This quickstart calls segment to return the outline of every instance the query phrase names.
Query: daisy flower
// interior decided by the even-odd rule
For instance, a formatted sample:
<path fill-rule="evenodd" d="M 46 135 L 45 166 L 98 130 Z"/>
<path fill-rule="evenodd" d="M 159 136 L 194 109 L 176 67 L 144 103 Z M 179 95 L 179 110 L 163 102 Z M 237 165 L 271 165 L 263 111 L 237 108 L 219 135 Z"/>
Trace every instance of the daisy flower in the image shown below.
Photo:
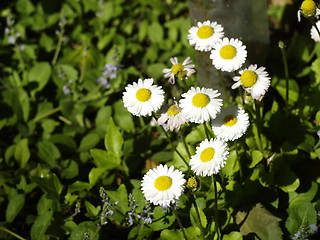
<path fill-rule="evenodd" d="M 247 56 L 246 46 L 238 39 L 232 39 L 234 38 L 229 39 L 225 37 L 214 45 L 210 55 L 210 59 L 212 59 L 212 63 L 216 69 L 221 69 L 221 71 L 233 72 L 234 71 L 240 68 L 245 61 Z"/>
<path fill-rule="evenodd" d="M 265 67 L 263 67 L 257 68 L 257 65 L 250 65 L 249 67 L 243 70 L 239 71 L 240 76 L 236 76 L 232 79 L 237 82 L 233 84 L 231 88 L 234 89 L 240 86 L 241 84 L 245 91 L 246 91 L 251 94 L 252 98 L 257 100 L 264 96 L 270 85 L 270 78 L 265 70 Z"/>
<path fill-rule="evenodd" d="M 300 8 L 297 13 L 298 20 L 300 23 L 301 19 L 301 15 L 302 15 L 307 18 L 312 18 L 317 16 L 320 15 L 320 11 L 317 7 L 316 3 L 312 0 L 304 0 L 301 5 Z"/>
<path fill-rule="evenodd" d="M 224 36 L 223 28 L 221 25 L 216 22 L 210 22 L 209 20 L 202 23 L 200 22 L 197 23 L 197 27 L 195 26 L 191 27 L 189 30 L 188 38 L 191 46 L 195 46 L 195 49 L 201 51 L 210 51 L 215 43 L 219 40 Z"/>
<path fill-rule="evenodd" d="M 159 205 L 164 207 L 168 207 L 172 203 L 179 199 L 182 193 L 186 180 L 184 179 L 184 175 L 181 171 L 177 170 L 172 166 L 169 169 L 167 165 L 159 165 L 158 167 L 149 170 L 144 176 L 142 182 L 141 188 L 145 198 L 152 203 L 156 205 Z"/>
<path fill-rule="evenodd" d="M 315 26 L 312 26 L 311 30 L 310 31 L 311 38 L 316 42 L 320 42 L 320 37 L 318 32 Z M 320 21 L 317 21 L 316 24 L 317 28 L 320 29 Z"/>
<path fill-rule="evenodd" d="M 129 83 L 125 89 L 126 90 L 123 94 L 123 99 L 124 105 L 133 115 L 138 116 L 144 116 L 148 115 L 150 116 L 152 112 L 158 110 L 161 106 L 164 100 L 164 92 L 161 87 L 153 84 L 153 79 L 151 78 L 143 80 L 139 78 L 137 83 L 130 84 Z"/>
<path fill-rule="evenodd" d="M 163 69 L 164 76 L 165 78 L 169 78 L 169 82 L 172 84 L 176 83 L 175 82 L 175 77 L 176 77 L 181 80 L 187 79 L 189 77 L 196 72 L 195 71 L 194 67 L 196 66 L 193 64 L 189 64 L 193 61 L 189 58 L 191 57 L 187 57 L 182 63 L 179 63 L 177 57 L 173 57 L 175 58 L 170 58 L 172 65 L 171 69 Z"/>
<path fill-rule="evenodd" d="M 222 104 L 222 99 L 216 98 L 222 94 L 217 91 L 219 90 L 214 90 L 210 88 L 201 88 L 197 87 L 197 88 L 192 87 L 189 91 L 181 95 L 183 98 L 179 100 L 179 105 L 182 109 L 181 113 L 187 117 L 190 122 L 198 123 L 202 123 L 210 120 L 215 118 L 217 113 L 220 111 Z"/>
<path fill-rule="evenodd" d="M 224 141 L 234 141 L 234 140 L 239 138 L 243 135 L 244 135 L 247 130 L 249 125 L 250 125 L 249 121 L 249 117 L 247 113 L 240 107 L 230 105 L 227 107 L 222 109 L 221 111 L 213 121 L 212 119 L 212 129 L 217 138 L 221 139 Z"/>
<path fill-rule="evenodd" d="M 159 125 L 166 123 L 166 127 L 165 128 L 171 130 L 169 131 L 173 131 L 175 129 L 179 130 L 181 125 L 187 122 L 187 118 L 182 114 L 181 113 L 181 109 L 177 104 L 173 104 L 175 105 L 170 106 L 165 113 L 162 113 L 160 117 L 157 122 L 158 122 Z"/>
<path fill-rule="evenodd" d="M 229 154 L 227 144 L 219 139 L 206 139 L 200 143 L 200 144 L 196 149 L 196 154 L 190 158 L 190 162 L 191 170 L 195 172 L 196 175 L 205 176 L 210 176 L 218 173 L 220 169 L 224 166 Z"/>

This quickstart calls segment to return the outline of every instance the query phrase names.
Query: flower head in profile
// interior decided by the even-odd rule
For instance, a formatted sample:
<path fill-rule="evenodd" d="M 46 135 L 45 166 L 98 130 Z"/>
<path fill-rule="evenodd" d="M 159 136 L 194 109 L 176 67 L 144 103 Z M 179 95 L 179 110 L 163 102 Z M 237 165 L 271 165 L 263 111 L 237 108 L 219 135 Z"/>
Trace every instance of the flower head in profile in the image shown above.
<path fill-rule="evenodd" d="M 175 77 L 181 80 L 184 80 L 191 76 L 191 75 L 195 73 L 195 68 L 194 70 L 195 65 L 193 64 L 189 64 L 193 61 L 189 58 L 191 57 L 187 57 L 182 63 L 179 63 L 177 57 L 173 57 L 175 58 L 170 58 L 171 64 L 172 62 L 172 67 L 169 69 L 163 69 L 164 76 L 165 78 L 169 78 L 169 82 L 172 84 L 176 83 L 175 82 Z"/>
<path fill-rule="evenodd" d="M 189 29 L 188 39 L 191 46 L 195 46 L 195 49 L 201 51 L 210 51 L 215 43 L 219 40 L 224 36 L 223 27 L 219 24 L 216 22 L 211 22 L 208 20 L 202 23 L 198 21 L 197 26 L 194 26 Z"/>
<path fill-rule="evenodd" d="M 270 78 L 264 67 L 257 68 L 257 65 L 251 65 L 247 68 L 239 71 L 240 76 L 236 76 L 232 78 L 235 82 L 237 82 L 232 85 L 232 89 L 234 89 L 240 86 L 241 85 L 247 93 L 251 94 L 251 95 L 253 99 L 257 100 L 261 99 L 264 96 L 268 89 L 270 85 Z"/>
<path fill-rule="evenodd" d="M 233 141 L 239 138 L 243 135 L 244 135 L 250 125 L 249 118 L 248 114 L 240 107 L 230 105 L 227 107 L 222 109 L 221 111 L 213 121 L 212 119 L 212 129 L 217 138 L 221 139 L 224 141 Z"/>
<path fill-rule="evenodd" d="M 179 130 L 181 125 L 187 122 L 187 118 L 181 113 L 181 108 L 177 105 L 179 104 L 175 103 L 168 108 L 165 113 L 162 113 L 160 117 L 157 122 L 158 122 L 159 125 L 166 123 L 166 128 L 167 128 L 171 131 L 175 130 L 173 129 Z"/>
<path fill-rule="evenodd" d="M 181 95 L 183 98 L 179 100 L 179 105 L 182 109 L 182 114 L 185 115 L 190 122 L 198 123 L 202 123 L 210 120 L 215 118 L 217 113 L 220 111 L 222 104 L 222 99 L 216 97 L 221 95 L 218 90 L 214 90 L 210 88 L 201 88 L 197 87 L 197 88 L 192 87 L 189 91 Z"/>
<path fill-rule="evenodd" d="M 221 70 L 221 71 L 232 72 L 239 69 L 243 64 L 245 61 L 247 56 L 247 52 L 246 47 L 239 39 L 232 39 L 234 38 L 229 39 L 225 37 L 214 45 L 210 55 L 210 58 L 215 68 Z"/>
<path fill-rule="evenodd" d="M 132 84 L 128 84 L 125 90 L 126 90 L 123 94 L 123 99 L 124 105 L 133 115 L 138 116 L 144 116 L 148 115 L 150 116 L 153 112 L 159 110 L 164 100 L 164 92 L 161 87 L 153 84 L 153 78 L 149 78 L 144 80 L 140 79 Z"/>
<path fill-rule="evenodd" d="M 317 7 L 316 3 L 312 0 L 304 0 L 301 5 L 300 8 L 297 13 L 298 20 L 300 23 L 301 19 L 301 15 L 302 15 L 307 18 L 313 18 L 319 15 L 320 14 L 320 10 Z"/>
<path fill-rule="evenodd" d="M 190 158 L 190 162 L 191 170 L 194 171 L 196 175 L 205 176 L 210 176 L 214 174 L 217 174 L 224 165 L 229 154 L 227 144 L 223 141 L 219 139 L 206 139 L 200 143 L 200 144 L 196 149 L 196 154 Z"/>
<path fill-rule="evenodd" d="M 155 205 L 159 205 L 164 207 L 168 207 L 172 203 L 179 199 L 183 191 L 185 182 L 184 175 L 181 171 L 177 170 L 172 166 L 169 169 L 167 165 L 159 165 L 158 167 L 149 170 L 144 176 L 142 182 L 141 188 L 144 195 L 146 199 Z"/>
<path fill-rule="evenodd" d="M 311 38 L 316 42 L 320 42 L 320 36 L 315 26 L 312 26 L 310 32 Z M 319 19 L 316 23 L 317 28 L 320 29 L 320 21 Z"/>

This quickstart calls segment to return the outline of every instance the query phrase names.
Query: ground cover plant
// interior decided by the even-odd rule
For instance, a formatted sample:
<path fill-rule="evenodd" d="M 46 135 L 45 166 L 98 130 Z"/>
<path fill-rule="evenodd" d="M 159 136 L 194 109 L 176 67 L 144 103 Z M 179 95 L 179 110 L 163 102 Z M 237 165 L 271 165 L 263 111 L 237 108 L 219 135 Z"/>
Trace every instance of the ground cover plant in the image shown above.
<path fill-rule="evenodd" d="M 264 11 L 258 10 L 257 1 L 247 1 L 240 12 L 238 3 L 230 1 L 92 0 L 15 0 L 0 2 L 0 239 L 92 239 L 208 239 L 237 240 L 320 239 L 320 206 L 319 195 L 320 173 L 320 27 L 318 2 L 310 0 L 300 1 L 264 1 Z M 197 13 L 200 8 L 209 13 L 211 6 L 218 9 L 216 19 Z M 227 22 L 220 16 L 229 11 L 235 13 L 228 15 Z M 244 16 L 252 16 L 252 21 L 241 22 Z"/>

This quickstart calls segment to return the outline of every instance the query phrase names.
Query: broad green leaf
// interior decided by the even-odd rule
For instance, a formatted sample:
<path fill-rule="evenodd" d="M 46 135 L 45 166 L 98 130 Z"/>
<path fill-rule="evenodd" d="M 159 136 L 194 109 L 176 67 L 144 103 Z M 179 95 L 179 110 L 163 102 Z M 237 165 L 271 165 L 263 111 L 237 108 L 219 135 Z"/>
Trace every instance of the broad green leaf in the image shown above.
<path fill-rule="evenodd" d="M 19 164 L 21 168 L 25 168 L 30 158 L 30 152 L 28 144 L 28 139 L 22 139 L 16 146 L 14 154 L 15 159 L 16 159 Z"/>
<path fill-rule="evenodd" d="M 306 202 L 310 202 L 313 200 L 317 193 L 319 188 L 319 186 L 317 183 L 313 182 L 311 182 L 311 185 L 309 190 L 305 192 L 301 193 L 293 192 L 289 192 L 289 204 L 290 208 L 292 208 L 298 206 L 302 203 Z"/>
<path fill-rule="evenodd" d="M 166 229 L 162 231 L 160 235 L 161 237 L 161 239 L 168 240 L 173 240 L 171 239 L 178 240 L 185 240 L 185 238 L 181 230 L 168 230 Z M 189 240 L 196 240 L 201 239 L 200 237 L 201 233 L 199 228 L 197 227 L 191 226 L 193 227 L 184 228 L 185 233 L 188 239 Z"/>
<path fill-rule="evenodd" d="M 239 162 L 238 157 L 235 150 L 232 150 L 230 153 L 225 165 L 221 170 L 223 174 L 227 176 L 231 176 L 238 171 L 239 171 Z"/>
<path fill-rule="evenodd" d="M 121 134 L 118 128 L 115 124 L 112 118 L 110 118 L 105 138 L 105 148 L 109 151 L 116 154 L 116 156 L 121 157 L 122 153 L 122 149 L 124 140 L 123 139 Z"/>
<path fill-rule="evenodd" d="M 77 181 L 75 182 L 70 185 L 69 185 L 68 189 L 68 193 L 72 193 L 76 191 L 79 191 L 88 190 L 92 187 L 91 186 L 89 183 L 80 181 Z"/>
<path fill-rule="evenodd" d="M 156 152 L 156 153 L 152 155 L 151 159 L 153 160 L 151 161 L 160 162 L 166 162 L 172 159 L 173 155 L 172 151 L 159 151 L 161 152 Z"/>
<path fill-rule="evenodd" d="M 132 114 L 124 107 L 123 102 L 121 99 L 120 101 L 118 101 L 113 105 L 115 113 L 114 114 L 114 119 L 117 124 L 119 127 L 120 128 L 127 132 L 134 132 L 134 124 Z"/>
<path fill-rule="evenodd" d="M 45 234 L 50 224 L 53 219 L 53 211 L 47 211 L 38 216 L 35 221 L 31 228 L 31 239 L 34 240 L 40 240 L 44 239 Z"/>
<path fill-rule="evenodd" d="M 32 3 L 31 1 L 27 0 L 18 0 L 16 3 L 16 9 L 19 13 L 29 15 L 35 10 L 35 8 Z"/>
<path fill-rule="evenodd" d="M 89 235 L 89 239 L 92 240 L 98 240 L 99 238 L 99 234 L 97 225 L 93 222 L 86 221 L 81 223 L 76 227 L 72 230 L 69 240 L 83 240 L 85 235 L 83 234 L 87 233 Z"/>
<path fill-rule="evenodd" d="M 23 194 L 16 194 L 11 197 L 9 197 L 9 202 L 6 211 L 6 221 L 10 223 L 13 222 L 13 221 L 19 213 L 23 207 L 25 202 L 25 195 Z"/>
<path fill-rule="evenodd" d="M 117 190 L 118 191 L 106 191 L 108 196 L 110 197 L 111 202 L 118 202 L 117 206 L 116 204 L 116 209 L 121 213 L 125 216 L 126 212 L 129 211 L 128 202 L 128 196 L 126 186 L 123 184 L 121 184 Z"/>
<path fill-rule="evenodd" d="M 242 240 L 243 238 L 241 233 L 240 232 L 236 232 L 234 231 L 228 234 L 224 235 L 223 236 L 222 240 Z"/>
<path fill-rule="evenodd" d="M 149 223 L 149 227 L 155 231 L 157 231 L 168 228 L 172 225 L 175 220 L 175 217 L 172 212 L 170 215 L 168 211 L 168 213 L 165 213 L 163 209 L 161 207 L 157 206 L 156 206 L 153 211 L 154 213 L 153 217 L 153 221 L 150 225 Z"/>
<path fill-rule="evenodd" d="M 58 178 L 55 174 L 51 173 L 47 176 L 49 177 L 36 177 L 34 176 L 30 177 L 31 181 L 35 182 L 43 191 L 47 193 L 49 198 L 54 198 L 58 199 L 63 189 L 63 186 Z"/>
<path fill-rule="evenodd" d="M 38 86 L 35 90 L 32 91 L 33 95 L 36 91 L 41 91 L 46 85 L 48 82 L 51 75 L 51 67 L 49 63 L 45 62 L 39 62 L 31 68 L 28 75 L 28 79 L 30 82 L 35 81 L 33 82 L 37 82 Z"/>
<path fill-rule="evenodd" d="M 263 240 L 282 240 L 282 236 L 283 234 L 279 224 L 280 219 L 272 214 L 260 203 L 258 203 L 248 212 L 238 212 L 236 216 L 236 220 L 237 224 L 243 223 L 240 228 L 241 235 L 246 235 L 252 232 L 256 234 Z"/>
<path fill-rule="evenodd" d="M 297 83 L 294 79 L 289 79 L 289 103 L 292 104 L 293 104 L 298 101 L 299 95 L 299 87 Z M 282 97 L 284 99 L 286 99 L 286 80 L 284 79 L 280 79 L 277 85 L 276 84 L 276 88 L 279 93 Z"/>
<path fill-rule="evenodd" d="M 128 240 L 146 239 L 150 239 L 151 234 L 153 233 L 152 229 L 151 229 L 145 225 L 142 230 L 141 232 L 141 226 L 137 226 L 132 228 L 128 235 Z"/>
<path fill-rule="evenodd" d="M 114 169 L 115 168 L 119 166 L 121 162 L 121 159 L 114 154 L 115 153 L 105 151 L 100 149 L 91 149 L 90 153 L 94 160 L 95 165 L 99 168 L 103 168 L 106 170 Z"/>
<path fill-rule="evenodd" d="M 94 133 L 90 133 L 83 138 L 82 139 L 80 143 L 79 150 L 81 152 L 87 151 L 91 149 L 97 145 L 100 140 L 100 138 L 98 134 Z"/>
<path fill-rule="evenodd" d="M 164 40 L 163 39 L 164 34 L 162 25 L 157 22 L 153 22 L 149 25 L 148 32 L 148 36 L 151 41 L 157 43 L 159 43 Z"/>
<path fill-rule="evenodd" d="M 101 209 L 101 207 L 99 206 L 96 207 L 89 202 L 87 201 L 85 201 L 85 205 L 87 212 L 88 217 L 96 217 L 98 216 Z"/>
<path fill-rule="evenodd" d="M 263 158 L 263 156 L 262 152 L 261 152 L 258 150 L 253 150 L 251 154 L 252 158 L 252 162 L 250 163 L 249 168 L 252 168 L 258 164 Z"/>
<path fill-rule="evenodd" d="M 190 216 L 191 224 L 194 226 L 198 226 L 200 229 L 200 222 L 199 222 L 195 207 L 193 205 L 190 210 Z M 205 215 L 201 209 L 198 209 L 200 217 L 201 225 L 204 227 L 202 228 L 206 228 L 207 224 L 207 219 Z"/>
<path fill-rule="evenodd" d="M 38 150 L 38 155 L 40 159 L 47 163 L 52 167 L 56 165 L 56 160 L 60 158 L 60 152 L 59 150 L 52 142 L 48 141 L 41 141 L 43 142 L 38 142 L 37 146 Z"/>
<path fill-rule="evenodd" d="M 70 179 L 75 177 L 78 176 L 79 170 L 77 162 L 73 160 L 66 160 L 61 162 L 61 167 L 62 165 L 63 169 L 61 172 L 61 177 L 63 178 Z"/>
<path fill-rule="evenodd" d="M 98 179 L 100 175 L 106 171 L 105 168 L 92 168 L 89 174 L 89 182 L 91 186 L 94 186 Z"/>

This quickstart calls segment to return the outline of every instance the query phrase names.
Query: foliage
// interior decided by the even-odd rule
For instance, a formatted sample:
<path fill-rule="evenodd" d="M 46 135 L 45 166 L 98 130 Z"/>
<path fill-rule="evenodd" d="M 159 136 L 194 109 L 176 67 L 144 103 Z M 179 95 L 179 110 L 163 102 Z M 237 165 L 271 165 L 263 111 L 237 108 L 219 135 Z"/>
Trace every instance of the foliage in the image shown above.
<path fill-rule="evenodd" d="M 167 68 L 171 57 L 184 59 L 188 56 L 195 59 L 195 51 L 187 41 L 188 30 L 191 26 L 187 2 L 183 1 L 66 0 L 57 1 L 14 0 L 0 3 L 0 84 L 0 204 L 2 211 L 0 218 L 0 239 L 116 239 L 184 239 L 183 234 L 172 209 L 165 210 L 158 206 L 148 206 L 140 189 L 142 175 L 159 163 L 173 165 L 190 177 L 191 175 L 175 148 L 186 158 L 206 136 L 203 126 L 192 124 L 183 127 L 179 133 L 173 132 L 169 142 L 159 126 L 152 125 L 152 117 L 140 118 L 132 116 L 123 105 L 121 97 L 126 85 L 140 78 L 151 77 L 166 90 L 170 97 L 180 96 L 185 87 L 180 81 L 171 86 L 163 76 L 162 69 Z M 253 103 L 250 99 L 245 107 L 250 114 L 251 126 L 246 135 L 238 141 L 238 153 L 235 144 L 230 144 L 230 155 L 224 168 L 216 177 L 218 186 L 218 198 L 213 195 L 213 184 L 210 178 L 196 179 L 201 185 L 194 191 L 189 190 L 180 198 L 176 212 L 181 219 L 188 239 L 200 239 L 202 227 L 208 239 L 214 239 L 217 224 L 220 228 L 222 240 L 261 239 L 290 239 L 298 232 L 304 232 L 311 239 L 317 239 L 319 233 L 312 232 L 310 226 L 319 224 L 320 144 L 318 135 L 320 120 L 320 62 L 319 43 L 314 43 L 309 36 L 310 23 L 305 19 L 298 26 L 296 15 L 299 3 L 295 1 L 293 5 L 271 6 L 268 12 L 271 20 L 270 50 L 265 64 L 272 79 L 272 85 L 261 103 L 258 122 Z M 280 40 L 285 42 L 289 68 L 289 99 L 286 103 L 286 82 L 281 54 L 278 44 Z M 186 83 L 188 87 L 195 85 L 198 79 L 190 78 Z M 215 222 L 214 209 L 216 199 L 219 221 Z M 194 208 L 193 195 L 198 209 Z M 182 139 L 187 143 L 187 151 L 184 145 Z M 234 102 L 240 101 L 239 97 L 235 97 Z"/>

